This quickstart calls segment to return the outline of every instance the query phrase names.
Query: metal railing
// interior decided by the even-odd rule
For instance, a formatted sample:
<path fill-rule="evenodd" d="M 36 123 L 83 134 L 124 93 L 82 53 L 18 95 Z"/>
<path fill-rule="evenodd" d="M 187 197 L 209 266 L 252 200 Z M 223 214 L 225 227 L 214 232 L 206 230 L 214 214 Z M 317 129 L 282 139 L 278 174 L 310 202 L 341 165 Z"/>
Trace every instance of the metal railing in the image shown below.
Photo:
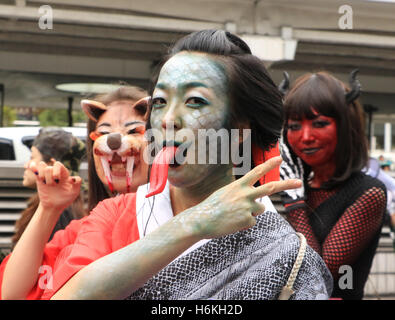
<path fill-rule="evenodd" d="M 11 239 L 14 234 L 15 228 L 15 223 L 19 218 L 22 212 L 27 206 L 28 199 L 36 192 L 32 189 L 27 188 L 22 185 L 23 172 L 24 172 L 23 164 L 17 163 L 14 161 L 0 161 L 0 250 L 3 254 L 3 255 L 9 252 L 12 244 Z M 82 162 L 80 173 L 85 180 L 87 176 L 87 164 Z"/>

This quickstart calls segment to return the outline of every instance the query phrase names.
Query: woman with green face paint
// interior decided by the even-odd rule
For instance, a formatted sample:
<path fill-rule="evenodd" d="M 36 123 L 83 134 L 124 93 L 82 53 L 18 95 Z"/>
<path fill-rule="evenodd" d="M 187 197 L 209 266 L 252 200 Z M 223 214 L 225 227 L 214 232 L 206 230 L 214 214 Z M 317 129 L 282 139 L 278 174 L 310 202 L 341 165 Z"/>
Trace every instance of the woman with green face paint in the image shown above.
<path fill-rule="evenodd" d="M 159 148 L 151 168 L 151 184 L 140 187 L 136 194 L 128 194 L 104 201 L 93 210 L 79 234 L 73 248 L 58 257 L 53 275 L 53 286 L 44 290 L 43 298 L 66 299 L 210 299 L 276 299 L 280 298 L 307 299 L 327 298 L 331 291 L 331 277 L 322 260 L 293 230 L 287 222 L 278 215 L 267 196 L 282 190 L 299 187 L 301 182 L 297 180 L 280 181 L 259 185 L 260 178 L 280 164 L 282 158 L 273 158 L 242 175 L 233 161 L 213 161 L 213 155 L 229 155 L 235 160 L 234 154 L 250 149 L 246 140 L 265 151 L 275 144 L 280 134 L 282 123 L 281 95 L 267 73 L 261 61 L 252 55 L 247 45 L 238 37 L 223 31 L 205 30 L 181 39 L 162 65 L 153 84 L 149 127 Z M 96 241 L 88 244 L 83 236 L 89 233 L 90 238 L 97 232 Z M 248 134 L 231 135 L 232 129 L 245 129 Z M 215 139 L 209 134 L 201 138 L 202 131 L 211 129 Z M 229 147 L 235 139 L 242 150 Z"/>

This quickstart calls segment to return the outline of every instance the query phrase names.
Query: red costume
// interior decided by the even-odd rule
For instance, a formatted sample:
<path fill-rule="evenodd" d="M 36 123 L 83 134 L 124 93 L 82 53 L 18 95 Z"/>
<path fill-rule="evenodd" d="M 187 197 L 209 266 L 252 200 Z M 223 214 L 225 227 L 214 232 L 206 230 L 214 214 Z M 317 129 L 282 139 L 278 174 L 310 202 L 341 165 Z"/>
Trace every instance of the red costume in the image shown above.
<path fill-rule="evenodd" d="M 56 233 L 54 237 L 45 247 L 42 265 L 46 265 L 51 267 L 53 271 L 53 288 L 44 289 L 39 287 L 40 278 L 27 297 L 27 299 L 50 299 L 55 292 L 60 288 L 76 273 L 85 266 L 101 257 L 119 249 L 139 239 L 139 234 L 135 215 L 130 212 L 130 208 L 135 208 L 136 199 L 135 194 L 127 194 L 105 200 L 93 210 L 90 215 L 80 220 L 72 221 L 67 228 Z M 9 254 L 3 261 L 0 268 L 0 289 L 2 283 L 3 275 L 6 264 L 10 256 Z M 39 276 L 42 277 L 47 275 L 45 274 Z M 93 242 L 96 246 L 91 246 Z"/>

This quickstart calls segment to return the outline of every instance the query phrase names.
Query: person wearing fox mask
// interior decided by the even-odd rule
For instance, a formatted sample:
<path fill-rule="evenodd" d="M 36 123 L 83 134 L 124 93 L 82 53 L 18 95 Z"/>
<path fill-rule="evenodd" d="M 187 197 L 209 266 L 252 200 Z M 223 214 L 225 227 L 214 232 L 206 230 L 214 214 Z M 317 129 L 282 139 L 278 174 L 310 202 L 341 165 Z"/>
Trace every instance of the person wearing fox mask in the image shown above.
<path fill-rule="evenodd" d="M 147 92 L 137 87 L 123 86 L 113 92 L 95 97 L 94 100 L 81 100 L 81 106 L 88 117 L 87 127 L 88 131 L 87 152 L 88 156 L 88 209 L 92 210 L 99 202 L 118 193 L 135 192 L 138 186 L 147 182 L 148 176 L 148 166 L 142 161 L 143 139 L 143 134 L 148 113 L 147 104 Z"/>
<path fill-rule="evenodd" d="M 149 126 L 159 150 L 152 164 L 149 184 L 140 186 L 136 193 L 127 193 L 101 202 L 91 213 L 78 235 L 71 251 L 58 256 L 53 273 L 53 285 L 44 290 L 43 299 L 239 299 L 326 299 L 331 291 L 331 276 L 322 260 L 275 210 L 267 195 L 300 186 L 300 180 L 277 181 L 261 184 L 262 177 L 279 166 L 282 158 L 276 157 L 255 166 L 249 173 L 236 170 L 241 163 L 231 162 L 192 161 L 193 157 L 213 154 L 234 155 L 247 150 L 251 159 L 251 150 L 245 140 L 262 150 L 269 150 L 277 141 L 282 127 L 282 111 L 281 96 L 261 61 L 252 55 L 248 46 L 237 36 L 221 30 L 204 30 L 182 38 L 174 47 L 170 55 L 161 66 L 159 74 L 151 91 L 151 110 Z M 221 139 L 214 140 L 215 152 L 210 148 L 209 137 L 198 142 L 196 134 L 212 128 Z M 225 139 L 233 128 L 248 130 L 246 135 L 237 133 L 230 141 L 237 143 L 237 149 L 228 148 L 231 142 Z M 207 147 L 201 153 L 196 147 L 200 142 Z M 168 138 L 167 131 L 175 133 L 174 138 Z M 147 145 L 145 156 L 151 152 Z"/>
<path fill-rule="evenodd" d="M 90 211 L 97 203 L 116 194 L 128 192 L 135 192 L 138 186 L 147 182 L 148 168 L 140 159 L 140 155 L 144 142 L 142 138 L 146 120 L 147 111 L 147 94 L 142 88 L 127 86 L 123 86 L 112 92 L 100 95 L 91 100 L 83 100 L 80 105 L 88 117 L 87 127 L 88 131 L 87 147 L 88 169 L 88 207 Z M 28 298 L 33 299 L 38 297 L 41 291 L 37 287 L 37 283 L 32 285 L 37 278 L 37 271 L 33 272 L 32 280 L 23 281 L 20 277 L 17 266 L 26 265 L 34 267 L 34 263 L 26 263 L 26 251 L 37 259 L 41 260 L 43 255 L 42 247 L 46 241 L 38 245 L 35 241 L 39 239 L 47 239 L 46 234 L 53 231 L 50 223 L 41 223 L 35 226 L 30 226 L 28 234 L 40 234 L 40 236 L 33 236 L 33 240 L 24 241 L 29 247 L 21 245 L 12 252 L 17 257 L 9 262 L 11 255 L 7 256 L 0 267 L 0 299 L 2 295 L 3 276 L 6 265 L 11 265 L 8 269 L 14 271 L 4 283 L 5 287 L 18 290 L 9 297 L 17 299 L 26 297 L 26 292 L 30 291 Z M 64 183 L 69 175 L 62 164 L 57 162 L 55 166 L 47 166 L 30 163 L 30 170 L 41 176 L 45 176 L 44 172 L 52 168 L 51 174 L 53 179 L 60 175 L 62 177 L 56 185 L 49 182 L 45 184 L 40 183 L 39 194 L 42 199 L 49 199 L 48 206 L 54 207 L 53 197 L 58 198 L 57 202 L 62 208 L 74 200 L 70 199 L 70 192 L 79 194 L 79 184 L 72 181 L 79 181 L 81 177 L 70 177 L 71 184 Z M 54 260 L 59 252 L 73 242 L 84 219 L 73 220 L 67 230 L 67 241 L 59 234 L 56 239 L 63 239 L 51 243 L 51 253 L 43 256 L 46 260 Z M 137 158 L 126 170 L 126 161 L 119 161 L 121 156 L 129 159 L 131 155 Z M 22 283 L 30 284 L 24 289 L 25 293 L 20 294 L 18 287 Z M 114 148 L 114 140 L 111 136 L 115 136 L 116 140 L 120 137 L 120 141 L 115 141 L 121 147 L 117 149 Z M 48 214 L 56 216 L 62 210 L 56 208 Z M 31 274 L 28 270 L 23 270 L 23 274 L 29 278 Z M 16 276 L 16 282 L 12 280 L 12 274 Z M 18 256 L 22 259 L 24 263 L 19 263 Z M 119 157 L 117 151 L 124 152 Z M 5 297 L 9 294 L 6 288 Z M 129 150 L 130 154 L 126 154 L 125 150 Z M 106 158 L 106 163 L 100 160 Z M 54 189 L 48 193 L 48 188 Z M 104 171 L 103 164 L 107 167 Z M 62 204 L 62 200 L 68 202 Z"/>

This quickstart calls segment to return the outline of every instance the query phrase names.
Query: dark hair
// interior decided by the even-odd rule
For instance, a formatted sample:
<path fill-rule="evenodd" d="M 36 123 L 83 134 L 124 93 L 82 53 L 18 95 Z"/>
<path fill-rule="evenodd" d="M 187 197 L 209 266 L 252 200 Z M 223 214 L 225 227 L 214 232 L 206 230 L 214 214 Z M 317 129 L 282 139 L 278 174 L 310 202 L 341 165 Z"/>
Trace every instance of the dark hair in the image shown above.
<path fill-rule="evenodd" d="M 173 56 L 182 51 L 199 52 L 210 54 L 223 68 L 227 77 L 230 97 L 230 105 L 231 113 L 229 121 L 229 125 L 234 128 L 238 128 L 243 125 L 250 126 L 252 135 L 252 142 L 262 149 L 267 150 L 275 144 L 280 136 L 283 120 L 282 96 L 269 75 L 262 61 L 258 58 L 251 54 L 251 50 L 245 42 L 237 36 L 222 30 L 202 30 L 191 34 L 179 40 L 173 47 L 163 61 L 159 64 L 156 74 L 151 84 L 150 93 L 151 97 L 158 78 L 161 67 Z"/>
<path fill-rule="evenodd" d="M 88 170 L 88 208 L 90 212 L 97 204 L 99 202 L 109 197 L 108 191 L 107 190 L 99 178 L 95 166 L 93 155 L 93 141 L 88 138 L 86 144 L 87 148 Z M 95 97 L 94 100 L 101 102 L 106 105 L 110 104 L 113 102 L 121 100 L 130 100 L 135 102 L 147 96 L 147 92 L 141 88 L 132 86 L 122 86 L 116 90 L 106 94 L 102 94 Z M 92 132 L 96 130 L 96 122 L 90 119 L 89 118 L 87 124 L 88 136 Z M 140 114 L 144 115 L 147 110 L 140 110 Z"/>
<path fill-rule="evenodd" d="M 288 119 L 299 120 L 304 117 L 313 120 L 316 116 L 313 110 L 321 114 L 335 119 L 337 127 L 337 131 L 338 143 L 335 150 L 336 168 L 333 176 L 324 186 L 329 187 L 333 186 L 349 178 L 352 173 L 359 171 L 367 165 L 368 157 L 367 140 L 364 131 L 364 123 L 363 112 L 360 103 L 356 100 L 349 104 L 346 103 L 345 93 L 351 89 L 342 82 L 327 72 L 309 73 L 299 77 L 285 97 L 284 104 L 285 112 L 284 139 L 285 143 L 289 146 L 287 138 L 287 123 Z M 304 164 L 306 168 L 306 179 L 311 170 L 308 165 Z M 295 158 L 296 156 L 292 150 L 292 146 L 289 147 Z"/>
<path fill-rule="evenodd" d="M 43 161 L 48 163 L 53 157 L 56 161 L 61 161 L 62 157 L 71 150 L 71 148 L 73 141 L 73 136 L 71 133 L 67 132 L 60 128 L 54 127 L 45 127 L 40 129 L 39 134 L 35 138 L 32 144 L 32 146 L 36 147 L 40 152 L 43 158 Z"/>
<path fill-rule="evenodd" d="M 19 240 L 27 226 L 34 214 L 38 207 L 40 199 L 39 198 L 38 193 L 34 193 L 29 199 L 27 202 L 27 207 L 22 212 L 19 218 L 15 223 L 15 231 L 13 236 L 11 240 L 12 240 L 12 245 L 14 248 L 16 244 Z"/>

